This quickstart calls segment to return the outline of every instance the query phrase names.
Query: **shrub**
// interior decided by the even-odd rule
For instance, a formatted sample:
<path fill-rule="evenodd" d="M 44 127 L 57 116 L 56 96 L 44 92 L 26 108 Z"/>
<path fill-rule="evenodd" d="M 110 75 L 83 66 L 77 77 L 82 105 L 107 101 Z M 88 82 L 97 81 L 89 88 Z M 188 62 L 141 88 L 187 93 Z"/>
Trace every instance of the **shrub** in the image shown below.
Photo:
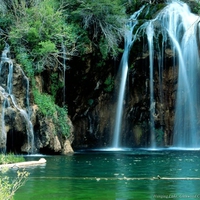
<path fill-rule="evenodd" d="M 30 78 L 34 76 L 33 62 L 32 64 L 30 57 L 30 56 L 26 51 L 25 49 L 21 48 L 20 48 L 16 58 L 18 62 L 22 65 L 25 72 Z"/>
<path fill-rule="evenodd" d="M 64 83 L 59 80 L 59 74 L 57 73 L 53 73 L 50 75 L 51 83 L 51 94 L 53 99 L 55 99 L 58 89 L 62 88 L 64 85 Z"/>
<path fill-rule="evenodd" d="M 62 108 L 56 105 L 53 100 L 51 96 L 47 94 L 42 94 L 37 90 L 35 88 L 34 93 L 35 101 L 38 106 L 41 113 L 43 115 L 48 118 L 49 117 L 53 118 L 54 122 L 56 126 L 57 133 L 61 132 L 60 133 L 65 136 L 69 136 L 70 132 L 70 127 L 67 121 L 68 112 L 66 106 Z"/>
<path fill-rule="evenodd" d="M 13 197 L 18 189 L 22 186 L 23 186 L 27 179 L 29 175 L 29 174 L 27 171 L 23 170 L 20 171 L 19 169 L 17 172 L 16 177 L 11 178 L 8 176 L 6 174 L 8 170 L 8 168 L 3 167 L 1 168 L 0 185 L 0 200 L 9 200 L 13 199 Z M 6 164 L 11 161 L 14 160 L 14 162 L 22 161 L 23 160 L 22 158 L 24 157 L 17 157 L 12 154 L 11 154 L 7 156 L 4 155 L 0 155 L 1 161 L 1 163 Z"/>
<path fill-rule="evenodd" d="M 23 52 L 24 53 L 28 53 L 29 60 L 31 60 L 33 70 L 38 73 L 42 72 L 45 68 L 53 69 L 53 70 L 57 67 L 61 68 L 62 64 L 59 59 L 63 59 L 62 44 L 66 47 L 66 54 L 68 55 L 68 59 L 73 56 L 76 51 L 75 43 L 78 37 L 77 34 L 77 29 L 74 24 L 70 24 L 66 23 L 66 17 L 63 13 L 63 11 L 59 4 L 57 0 L 31 1 L 32 3 L 28 6 L 25 0 L 19 0 L 21 1 L 10 2 L 11 5 L 6 5 L 11 8 L 11 12 L 13 15 L 12 26 L 9 27 L 10 29 L 7 35 L 12 46 L 13 46 L 15 53 L 19 54 Z M 18 50 L 19 45 L 22 50 L 22 52 Z"/>
<path fill-rule="evenodd" d="M 70 127 L 67 121 L 68 111 L 66 106 L 62 108 L 58 106 L 56 106 L 57 114 L 57 119 L 56 119 L 58 127 L 59 127 L 62 134 L 62 135 L 67 136 L 71 135 L 70 134 Z"/>
<path fill-rule="evenodd" d="M 33 94 L 34 94 L 34 98 L 35 102 L 38 106 L 41 113 L 42 114 L 47 117 L 49 116 L 53 117 L 51 116 L 55 115 L 56 111 L 55 104 L 52 99 L 50 95 L 42 93 L 41 93 L 36 89 L 34 89 Z"/>
<path fill-rule="evenodd" d="M 111 92 L 113 90 L 114 86 L 114 80 L 112 76 L 110 74 L 106 79 L 104 83 L 105 85 L 104 91 L 109 92 Z"/>
<path fill-rule="evenodd" d="M 4 155 L 6 154 L 0 154 L 0 164 L 2 164 L 6 163 L 6 164 L 20 162 L 26 161 L 25 160 L 23 156 L 19 156 L 12 154 Z"/>
<path fill-rule="evenodd" d="M 16 177 L 11 179 L 10 177 L 4 175 L 6 172 L 5 168 L 4 171 L 2 173 L 3 176 L 0 177 L 0 200 L 8 200 L 13 199 L 13 197 L 15 193 L 20 187 L 24 185 L 25 181 L 26 181 L 29 174 L 29 173 L 24 170 L 22 171 L 17 170 L 17 175 Z"/>

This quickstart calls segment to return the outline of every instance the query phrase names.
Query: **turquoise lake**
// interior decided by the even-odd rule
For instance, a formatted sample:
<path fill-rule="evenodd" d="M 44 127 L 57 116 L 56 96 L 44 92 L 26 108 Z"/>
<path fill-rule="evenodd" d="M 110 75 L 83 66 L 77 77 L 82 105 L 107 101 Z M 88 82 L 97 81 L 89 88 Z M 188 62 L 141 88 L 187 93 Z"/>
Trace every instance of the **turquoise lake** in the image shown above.
<path fill-rule="evenodd" d="M 81 151 L 65 156 L 27 156 L 25 160 L 39 160 L 40 157 L 44 157 L 47 161 L 46 165 L 34 167 L 28 167 L 27 169 L 30 173 L 28 180 L 23 187 L 18 190 L 15 196 L 15 200 L 131 200 L 136 199 L 140 200 L 157 199 L 200 199 L 200 151 L 154 150 L 133 150 L 129 151 Z"/>

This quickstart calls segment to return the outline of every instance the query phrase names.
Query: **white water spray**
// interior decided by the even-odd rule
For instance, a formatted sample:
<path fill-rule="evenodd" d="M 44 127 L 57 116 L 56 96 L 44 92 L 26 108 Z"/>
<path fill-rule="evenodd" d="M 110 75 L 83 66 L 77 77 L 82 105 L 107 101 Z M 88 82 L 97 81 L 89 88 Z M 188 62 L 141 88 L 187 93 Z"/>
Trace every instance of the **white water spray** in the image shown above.
<path fill-rule="evenodd" d="M 134 13 L 131 17 L 128 24 L 127 25 L 127 31 L 125 37 L 125 44 L 124 51 L 120 65 L 120 71 L 119 71 L 121 75 L 121 80 L 119 89 L 119 93 L 116 112 L 115 124 L 114 131 L 113 144 L 113 148 L 117 148 L 116 149 L 120 147 L 120 141 L 121 129 L 123 112 L 124 98 L 125 94 L 126 82 L 128 71 L 128 63 L 129 51 L 132 44 L 133 46 L 134 40 L 135 42 L 135 37 L 133 37 L 133 33 L 134 29 L 138 22 L 137 19 L 142 11 L 144 7 L 144 5 L 140 10 Z"/>

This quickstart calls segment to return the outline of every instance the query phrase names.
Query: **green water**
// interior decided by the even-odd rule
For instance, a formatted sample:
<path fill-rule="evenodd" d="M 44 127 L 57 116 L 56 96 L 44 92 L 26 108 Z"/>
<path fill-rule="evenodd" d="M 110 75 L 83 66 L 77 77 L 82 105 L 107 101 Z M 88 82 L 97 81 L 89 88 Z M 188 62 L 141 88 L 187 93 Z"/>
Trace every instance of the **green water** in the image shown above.
<path fill-rule="evenodd" d="M 134 151 L 110 152 L 79 152 L 66 156 L 46 156 L 47 164 L 44 166 L 32 167 L 26 168 L 30 173 L 29 179 L 24 186 L 16 192 L 15 200 L 131 200 L 135 199 L 139 200 L 156 199 L 200 199 L 200 151 L 158 151 L 132 150 Z M 40 157 L 27 157 L 26 160 L 38 160 Z M 161 178 L 157 178 L 158 174 Z"/>

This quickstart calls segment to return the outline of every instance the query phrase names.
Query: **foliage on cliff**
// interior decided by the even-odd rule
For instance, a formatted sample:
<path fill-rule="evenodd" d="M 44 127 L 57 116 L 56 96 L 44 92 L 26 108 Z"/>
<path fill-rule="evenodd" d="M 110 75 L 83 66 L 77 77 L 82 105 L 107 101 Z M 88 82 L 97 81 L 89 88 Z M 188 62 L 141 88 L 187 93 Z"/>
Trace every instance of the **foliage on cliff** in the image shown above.
<path fill-rule="evenodd" d="M 83 57 L 86 55 L 96 56 L 105 60 L 109 57 L 116 56 L 119 51 L 118 47 L 123 38 L 125 18 L 125 8 L 120 0 L 113 2 L 107 0 L 95 1 L 86 0 L 82 1 L 56 0 L 0 0 L 0 46 L 2 50 L 6 42 L 9 43 L 12 51 L 11 56 L 16 59 L 17 63 L 21 64 L 30 79 L 35 102 L 39 108 L 42 115 L 51 117 L 59 113 L 58 125 L 63 128 L 63 132 L 66 136 L 69 128 L 63 124 L 63 120 L 67 115 L 67 109 L 63 105 L 57 106 L 55 97 L 59 89 L 65 85 L 60 83 L 67 67 L 66 61 L 72 59 L 76 56 Z M 45 85 L 52 84 L 43 88 L 38 88 L 35 78 L 36 74 L 42 76 L 44 82 L 50 81 Z M 64 99 L 62 104 L 65 104 Z"/>
<path fill-rule="evenodd" d="M 155 4 L 162 4 L 164 0 L 156 0 L 152 1 L 148 0 L 117 0 L 113 1 L 105 0 L 94 1 L 88 0 L 76 0 L 74 1 L 68 0 L 0 0 L 0 33 L 1 47 L 2 49 L 6 40 L 12 47 L 14 56 L 17 57 L 18 62 L 22 64 L 30 77 L 37 73 L 47 70 L 53 71 L 58 70 L 63 70 L 63 59 L 66 58 L 68 60 L 78 56 L 83 57 L 88 54 L 97 55 L 102 59 L 107 59 L 110 57 L 116 56 L 120 51 L 119 47 L 122 42 L 125 29 L 125 24 L 130 15 L 141 7 L 142 4 L 146 4 L 150 5 Z"/>
<path fill-rule="evenodd" d="M 121 0 L 117 0 L 113 2 L 106 0 L 97 1 L 84 0 L 86 1 L 54 0 L 32 0 L 28 1 L 24 0 L 16 1 L 2 1 L 1 10 L 1 19 L 0 23 L 1 29 L 1 38 L 3 41 L 7 40 L 12 46 L 14 48 L 14 52 L 19 58 L 24 57 L 28 58 L 31 62 L 34 72 L 37 73 L 47 69 L 52 70 L 56 68 L 62 68 L 63 48 L 64 46 L 66 49 L 66 55 L 68 59 L 76 55 L 82 56 L 88 53 L 96 53 L 94 49 L 100 53 L 106 58 L 109 54 L 113 56 L 117 54 L 118 46 L 122 40 L 124 32 L 124 25 L 126 17 L 125 10 Z"/>

